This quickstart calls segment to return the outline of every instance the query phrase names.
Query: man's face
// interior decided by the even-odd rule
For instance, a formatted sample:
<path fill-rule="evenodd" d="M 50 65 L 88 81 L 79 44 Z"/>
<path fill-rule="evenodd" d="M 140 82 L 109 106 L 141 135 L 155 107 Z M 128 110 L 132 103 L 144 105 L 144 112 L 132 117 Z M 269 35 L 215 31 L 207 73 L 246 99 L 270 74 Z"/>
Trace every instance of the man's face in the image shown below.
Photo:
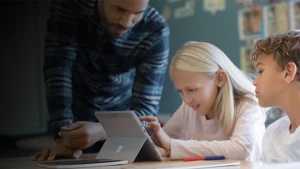
<path fill-rule="evenodd" d="M 258 98 L 260 106 L 264 107 L 279 106 L 280 101 L 282 98 L 280 97 L 283 92 L 283 89 L 285 85 L 284 79 L 285 73 L 279 66 L 275 60 L 274 59 L 272 55 L 267 55 L 263 54 L 258 57 L 258 59 L 256 62 L 256 66 L 258 73 L 258 74 L 253 83 L 256 87 L 256 97 Z"/>
<path fill-rule="evenodd" d="M 112 38 L 117 38 L 123 36 L 127 31 L 127 30 L 131 28 L 138 22 L 142 19 L 145 10 L 146 10 L 149 0 L 99 0 L 98 3 L 98 7 L 100 18 L 106 32 Z"/>

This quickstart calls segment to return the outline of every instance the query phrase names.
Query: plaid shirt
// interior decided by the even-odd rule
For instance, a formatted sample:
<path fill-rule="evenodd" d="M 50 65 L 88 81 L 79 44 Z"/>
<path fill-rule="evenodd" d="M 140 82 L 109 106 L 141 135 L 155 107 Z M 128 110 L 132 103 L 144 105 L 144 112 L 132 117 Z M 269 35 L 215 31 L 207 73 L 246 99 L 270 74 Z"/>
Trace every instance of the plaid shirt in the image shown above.
<path fill-rule="evenodd" d="M 147 115 L 157 115 L 159 104 L 163 87 L 164 77 L 168 62 L 169 46 L 169 29 L 167 24 L 155 9 L 150 6 L 148 6 L 141 21 L 139 22 L 124 35 L 116 39 L 110 39 L 104 33 L 98 17 L 97 4 L 96 0 L 60 1 L 51 2 L 49 17 L 47 24 L 47 32 L 45 40 L 44 73 L 48 111 L 55 139 L 61 126 L 72 123 L 74 121 L 96 121 L 94 113 L 98 111 L 123 110 L 134 110 L 138 116 Z"/>

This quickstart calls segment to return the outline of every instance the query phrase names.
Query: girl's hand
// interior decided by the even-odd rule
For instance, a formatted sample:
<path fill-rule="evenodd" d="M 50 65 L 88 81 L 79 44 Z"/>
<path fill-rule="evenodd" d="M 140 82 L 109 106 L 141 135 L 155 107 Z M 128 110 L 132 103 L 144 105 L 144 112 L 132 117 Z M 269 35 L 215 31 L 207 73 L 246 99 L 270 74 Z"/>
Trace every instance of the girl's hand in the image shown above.
<path fill-rule="evenodd" d="M 145 126 L 146 131 L 147 130 L 151 130 L 152 131 L 154 135 L 150 138 L 153 138 L 153 142 L 158 146 L 162 146 L 161 147 L 166 150 L 164 151 L 170 152 L 171 139 L 170 138 L 163 130 L 161 127 L 160 123 L 159 123 L 157 118 L 153 116 L 143 116 L 138 118 L 142 121 L 146 121 L 148 122 L 148 126 Z"/>
<path fill-rule="evenodd" d="M 164 150 L 164 149 L 157 146 L 156 148 L 157 148 L 160 153 L 162 157 L 169 157 L 170 156 L 168 152 Z"/>
<path fill-rule="evenodd" d="M 156 134 L 162 129 L 160 124 L 157 118 L 158 117 L 150 116 L 141 116 L 143 117 L 139 117 L 139 120 L 143 121 L 147 121 L 148 122 L 148 126 L 143 127 L 147 130 L 151 130 L 154 134 Z"/>

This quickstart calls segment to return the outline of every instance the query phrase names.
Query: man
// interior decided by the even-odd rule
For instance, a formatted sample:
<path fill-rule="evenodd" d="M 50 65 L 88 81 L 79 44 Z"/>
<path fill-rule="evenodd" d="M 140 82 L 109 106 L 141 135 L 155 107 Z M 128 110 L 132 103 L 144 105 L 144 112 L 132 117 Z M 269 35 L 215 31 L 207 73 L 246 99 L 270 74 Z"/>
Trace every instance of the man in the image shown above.
<path fill-rule="evenodd" d="M 168 60 L 169 44 L 169 30 L 167 24 L 153 7 L 148 5 L 149 0 L 85 0 L 62 1 L 52 1 L 47 26 L 47 35 L 45 41 L 44 79 L 45 79 L 47 103 L 53 131 L 57 146 L 56 148 L 47 148 L 35 155 L 34 160 L 53 160 L 55 156 L 73 157 L 77 158 L 81 155 L 83 150 L 106 138 L 106 134 L 101 125 L 96 119 L 94 113 L 98 111 L 123 110 L 134 110 L 138 116 L 149 115 L 156 115 L 158 110 L 159 102 L 162 91 L 164 78 Z M 91 148 L 85 152 L 92 152 L 99 151 L 100 145 Z"/>

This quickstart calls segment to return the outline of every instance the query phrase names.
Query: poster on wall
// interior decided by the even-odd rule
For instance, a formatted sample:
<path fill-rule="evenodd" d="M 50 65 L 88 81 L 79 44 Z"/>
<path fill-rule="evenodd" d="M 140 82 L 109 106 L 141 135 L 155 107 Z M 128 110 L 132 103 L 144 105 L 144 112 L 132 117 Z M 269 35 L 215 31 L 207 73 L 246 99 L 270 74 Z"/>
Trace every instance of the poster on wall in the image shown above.
<path fill-rule="evenodd" d="M 300 2 L 295 2 L 294 4 L 294 8 L 295 14 L 294 12 L 295 16 L 295 29 L 300 29 Z"/>
<path fill-rule="evenodd" d="M 226 1 L 224 0 L 203 0 L 203 5 L 204 11 L 210 12 L 213 15 L 215 15 L 217 11 L 225 11 L 226 7 Z"/>
<path fill-rule="evenodd" d="M 175 3 L 181 1 L 185 1 L 183 0 L 167 0 L 168 3 Z"/>
<path fill-rule="evenodd" d="M 256 6 L 252 8 L 248 8 L 240 10 L 239 9 L 238 16 L 238 26 L 239 36 L 240 40 L 251 40 L 256 39 L 262 37 L 263 32 L 262 26 L 263 28 L 262 19 L 262 10 L 261 6 Z"/>
<path fill-rule="evenodd" d="M 173 16 L 175 20 L 177 20 L 190 17 L 194 16 L 196 9 L 196 4 L 195 0 L 186 0 L 184 5 L 180 7 L 174 9 L 174 11 Z"/>
<path fill-rule="evenodd" d="M 286 2 L 282 2 L 280 3 L 274 4 L 264 7 L 263 12 L 264 17 L 265 33 L 265 37 L 266 37 L 272 34 L 278 33 L 285 32 L 289 31 L 289 16 L 288 5 Z"/>
<path fill-rule="evenodd" d="M 254 61 L 251 59 L 251 55 L 252 47 L 251 45 L 246 45 L 248 46 L 242 46 L 240 49 L 240 67 L 242 71 L 252 74 L 256 74 L 256 70 Z"/>
<path fill-rule="evenodd" d="M 277 32 L 285 32 L 289 31 L 289 19 L 288 6 L 287 2 L 280 2 L 282 3 L 278 3 L 276 9 L 276 19 Z"/>
<path fill-rule="evenodd" d="M 174 19 L 177 20 L 194 16 L 196 9 L 196 4 L 195 0 L 167 0 L 168 3 L 166 4 L 161 13 L 161 14 L 166 21 L 170 19 Z"/>
<path fill-rule="evenodd" d="M 236 3 L 239 4 L 252 4 L 253 2 L 253 0 L 236 0 Z"/>
<path fill-rule="evenodd" d="M 162 16 L 166 21 L 170 19 L 172 14 L 171 9 L 169 6 L 165 6 L 161 14 Z"/>
<path fill-rule="evenodd" d="M 290 14 L 291 20 L 291 30 L 300 29 L 300 0 L 296 1 L 291 2 L 290 8 L 291 8 L 290 12 L 292 13 Z"/>
<path fill-rule="evenodd" d="M 276 6 L 274 5 L 270 6 L 266 6 L 264 9 L 265 12 L 264 13 L 266 17 L 265 18 L 265 37 L 270 36 L 268 35 L 272 34 L 276 32 L 276 14 L 275 9 L 276 11 Z"/>

